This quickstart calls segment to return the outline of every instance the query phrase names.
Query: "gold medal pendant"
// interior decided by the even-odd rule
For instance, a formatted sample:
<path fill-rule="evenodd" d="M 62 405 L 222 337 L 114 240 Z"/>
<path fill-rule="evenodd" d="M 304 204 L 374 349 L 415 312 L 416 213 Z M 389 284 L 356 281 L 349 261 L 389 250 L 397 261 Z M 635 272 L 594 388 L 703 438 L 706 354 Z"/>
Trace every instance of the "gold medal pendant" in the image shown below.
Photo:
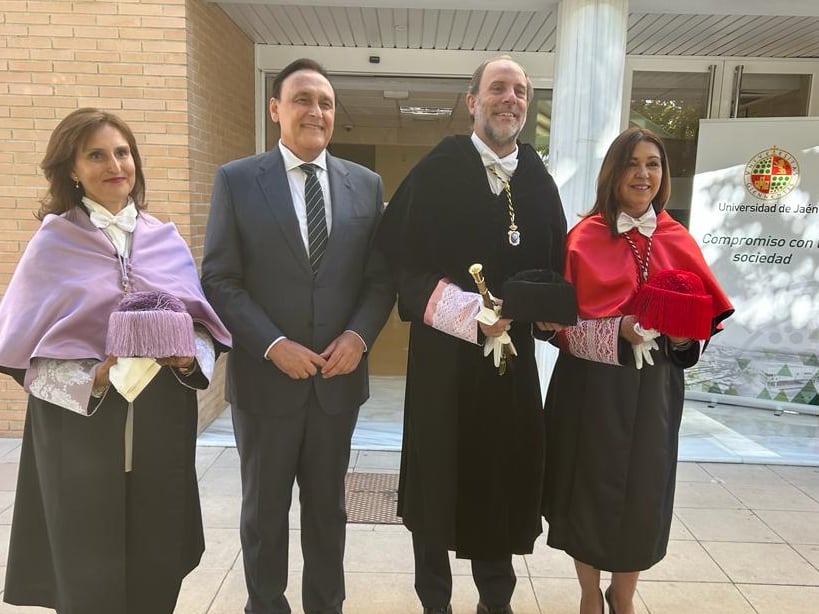
<path fill-rule="evenodd" d="M 515 222 L 515 212 L 512 197 L 510 182 L 500 176 L 494 168 L 490 166 L 488 169 L 496 178 L 502 182 L 502 189 L 506 197 L 506 204 L 510 222 L 507 234 L 509 244 L 514 247 L 520 246 L 521 240 L 521 235 Z"/>
<path fill-rule="evenodd" d="M 515 212 L 512 198 L 510 182 L 505 181 L 503 187 L 507 201 L 507 208 L 510 220 L 509 229 L 507 233 L 508 237 L 508 241 L 511 246 L 516 247 L 520 245 L 521 241 L 521 235 L 515 222 Z"/>
<path fill-rule="evenodd" d="M 521 241 L 521 237 L 516 225 L 511 224 L 509 228 L 508 235 L 508 241 L 511 246 L 519 246 Z"/>

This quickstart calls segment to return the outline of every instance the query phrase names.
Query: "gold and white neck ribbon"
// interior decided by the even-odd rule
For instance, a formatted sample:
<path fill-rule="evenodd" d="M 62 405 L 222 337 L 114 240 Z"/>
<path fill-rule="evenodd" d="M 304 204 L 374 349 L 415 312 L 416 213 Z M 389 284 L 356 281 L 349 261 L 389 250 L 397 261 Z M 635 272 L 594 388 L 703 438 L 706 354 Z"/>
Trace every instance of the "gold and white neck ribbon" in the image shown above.
<path fill-rule="evenodd" d="M 471 136 L 472 142 L 479 154 L 486 171 L 490 188 L 495 195 L 499 194 L 504 188 L 504 184 L 510 181 L 516 170 L 518 163 L 518 150 L 517 146 L 513 152 L 501 158 L 485 143 L 473 132 Z"/>

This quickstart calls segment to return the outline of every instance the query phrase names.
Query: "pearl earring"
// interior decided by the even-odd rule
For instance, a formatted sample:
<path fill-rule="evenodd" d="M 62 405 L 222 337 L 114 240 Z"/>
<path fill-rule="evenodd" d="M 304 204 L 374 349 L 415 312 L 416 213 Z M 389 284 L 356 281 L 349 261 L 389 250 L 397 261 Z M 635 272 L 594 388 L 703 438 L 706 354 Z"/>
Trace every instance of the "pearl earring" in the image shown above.
<path fill-rule="evenodd" d="M 80 186 L 78 177 L 74 177 L 73 180 L 75 183 L 75 189 L 79 189 Z"/>

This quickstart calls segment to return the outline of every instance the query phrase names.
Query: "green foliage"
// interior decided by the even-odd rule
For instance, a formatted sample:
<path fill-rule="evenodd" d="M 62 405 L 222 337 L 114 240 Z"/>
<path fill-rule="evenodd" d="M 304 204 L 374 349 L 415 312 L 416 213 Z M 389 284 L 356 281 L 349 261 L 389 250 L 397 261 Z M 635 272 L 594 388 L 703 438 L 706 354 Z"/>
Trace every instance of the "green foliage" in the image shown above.
<path fill-rule="evenodd" d="M 696 140 L 699 124 L 699 119 L 705 115 L 701 105 L 687 101 L 680 101 L 672 99 L 662 100 L 633 100 L 631 106 L 633 123 L 641 125 L 640 117 L 647 121 L 650 125 L 643 126 L 650 128 L 659 133 L 661 137 L 683 140 Z"/>

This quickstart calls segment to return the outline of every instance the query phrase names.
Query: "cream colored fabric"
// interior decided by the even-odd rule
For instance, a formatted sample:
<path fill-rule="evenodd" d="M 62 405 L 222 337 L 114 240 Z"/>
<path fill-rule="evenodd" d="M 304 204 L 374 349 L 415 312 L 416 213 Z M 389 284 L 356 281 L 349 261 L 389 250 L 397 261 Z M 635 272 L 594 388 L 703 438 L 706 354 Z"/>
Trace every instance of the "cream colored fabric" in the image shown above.
<path fill-rule="evenodd" d="M 153 358 L 130 358 L 120 357 L 114 365 L 110 368 L 109 377 L 112 384 L 116 389 L 127 401 L 132 402 L 160 370 L 160 366 Z"/>

